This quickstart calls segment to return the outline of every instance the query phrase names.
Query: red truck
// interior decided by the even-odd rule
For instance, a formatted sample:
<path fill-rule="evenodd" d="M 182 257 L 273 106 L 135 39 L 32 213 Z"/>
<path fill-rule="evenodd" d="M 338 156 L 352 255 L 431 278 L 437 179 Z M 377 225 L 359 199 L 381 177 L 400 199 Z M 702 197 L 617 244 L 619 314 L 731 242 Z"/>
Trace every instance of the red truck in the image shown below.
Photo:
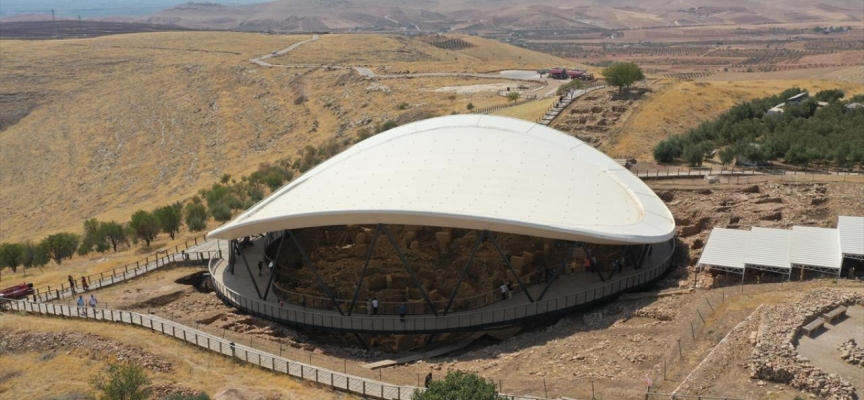
<path fill-rule="evenodd" d="M 23 283 L 1 290 L 0 291 L 0 298 L 9 299 L 22 299 L 34 293 L 33 287 L 33 283 Z"/>

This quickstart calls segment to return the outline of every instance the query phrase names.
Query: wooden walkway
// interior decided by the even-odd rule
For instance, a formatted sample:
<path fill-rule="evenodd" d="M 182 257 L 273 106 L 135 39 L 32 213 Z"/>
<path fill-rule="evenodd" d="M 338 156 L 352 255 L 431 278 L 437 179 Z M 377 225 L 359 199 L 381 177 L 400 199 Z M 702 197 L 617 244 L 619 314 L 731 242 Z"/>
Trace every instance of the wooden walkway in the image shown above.
<path fill-rule="evenodd" d="M 597 86 L 591 88 L 576 90 L 570 92 L 544 115 L 538 122 L 540 125 L 549 126 L 553 120 L 559 116 L 562 111 L 578 98 L 589 92 L 605 87 L 606 86 Z"/>

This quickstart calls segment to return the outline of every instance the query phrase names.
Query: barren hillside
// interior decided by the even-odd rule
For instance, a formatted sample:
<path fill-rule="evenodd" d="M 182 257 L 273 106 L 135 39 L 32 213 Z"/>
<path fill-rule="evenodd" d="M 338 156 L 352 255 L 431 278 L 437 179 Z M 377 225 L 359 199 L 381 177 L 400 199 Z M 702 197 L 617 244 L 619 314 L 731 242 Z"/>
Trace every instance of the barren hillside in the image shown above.
<path fill-rule="evenodd" d="M 260 68 L 248 61 L 310 37 L 233 33 L 191 32 L 187 33 L 148 33 L 59 41 L 0 41 L 2 64 L 0 73 L 0 235 L 3 241 L 39 237 L 50 232 L 79 229 L 84 219 L 93 217 L 123 221 L 137 209 L 148 209 L 192 196 L 199 189 L 215 182 L 224 172 L 236 177 L 249 173 L 261 163 L 289 157 L 307 145 L 354 138 L 361 129 L 372 129 L 381 122 L 463 111 L 469 101 L 478 107 L 507 103 L 502 96 L 466 93 L 449 100 L 450 93 L 433 90 L 440 87 L 496 82 L 471 78 L 440 77 L 370 80 L 349 69 L 313 68 Z M 288 54 L 270 59 L 275 64 L 365 64 L 382 74 L 396 71 L 483 72 L 515 68 L 534 68 L 567 61 L 479 38 L 468 38 L 476 46 L 463 50 L 445 50 L 418 40 L 398 37 L 327 35 Z"/>

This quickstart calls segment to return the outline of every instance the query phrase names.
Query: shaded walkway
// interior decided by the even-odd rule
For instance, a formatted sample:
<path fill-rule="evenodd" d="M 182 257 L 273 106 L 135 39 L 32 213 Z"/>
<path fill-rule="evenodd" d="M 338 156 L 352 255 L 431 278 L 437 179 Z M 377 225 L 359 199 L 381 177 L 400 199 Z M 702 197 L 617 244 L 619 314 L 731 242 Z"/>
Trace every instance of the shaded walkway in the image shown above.
<path fill-rule="evenodd" d="M 525 292 L 516 293 L 511 299 L 494 303 L 477 309 L 455 312 L 440 316 L 428 315 L 408 315 L 405 322 L 401 322 L 398 315 L 342 315 L 336 310 L 315 309 L 295 304 L 279 303 L 271 290 L 262 301 L 271 272 L 265 269 L 259 277 L 257 267 L 258 261 L 263 260 L 264 242 L 260 240 L 236 257 L 235 271 L 232 275 L 227 259 L 215 259 L 211 262 L 210 269 L 217 293 L 226 301 L 251 314 L 292 326 L 333 331 L 360 333 L 436 333 L 462 331 L 472 331 L 525 324 L 528 320 L 540 317 L 554 317 L 578 308 L 588 307 L 612 298 L 625 291 L 653 284 L 665 272 L 669 269 L 674 248 L 674 241 L 654 245 L 652 254 L 647 257 L 644 268 L 637 270 L 630 268 L 604 282 L 596 273 L 576 272 L 563 275 L 552 284 L 542 301 L 530 301 Z M 526 288 L 534 300 L 539 297 L 546 285 L 533 285 Z M 244 258 L 251 268 L 246 269 Z"/>

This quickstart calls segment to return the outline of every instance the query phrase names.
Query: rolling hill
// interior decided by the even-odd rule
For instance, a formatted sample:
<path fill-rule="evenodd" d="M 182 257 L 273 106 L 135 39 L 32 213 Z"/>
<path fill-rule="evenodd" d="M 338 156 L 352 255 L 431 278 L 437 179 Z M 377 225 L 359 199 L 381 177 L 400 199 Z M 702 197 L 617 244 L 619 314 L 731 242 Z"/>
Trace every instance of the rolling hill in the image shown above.
<path fill-rule="evenodd" d="M 0 41 L 3 58 L 0 76 L 0 188 L 0 241 L 34 238 L 61 230 L 78 231 L 86 218 L 127 220 L 132 212 L 186 199 L 227 173 L 237 178 L 256 169 L 259 164 L 291 157 L 308 145 L 318 146 L 330 140 L 348 141 L 388 120 L 403 122 L 409 119 L 463 110 L 469 101 L 479 107 L 508 101 L 497 95 L 462 94 L 450 99 L 451 94 L 432 90 L 437 87 L 495 82 L 471 78 L 439 77 L 369 80 L 352 70 L 326 67 L 260 68 L 248 60 L 309 38 L 305 35 L 291 36 L 243 33 L 167 32 L 122 35 L 58 41 Z M 480 38 L 466 37 L 474 46 L 460 51 L 442 49 L 413 38 L 368 35 L 327 35 L 286 55 L 269 59 L 275 64 L 363 64 L 378 72 L 401 71 L 485 72 L 517 68 L 532 69 L 568 61 Z"/>

